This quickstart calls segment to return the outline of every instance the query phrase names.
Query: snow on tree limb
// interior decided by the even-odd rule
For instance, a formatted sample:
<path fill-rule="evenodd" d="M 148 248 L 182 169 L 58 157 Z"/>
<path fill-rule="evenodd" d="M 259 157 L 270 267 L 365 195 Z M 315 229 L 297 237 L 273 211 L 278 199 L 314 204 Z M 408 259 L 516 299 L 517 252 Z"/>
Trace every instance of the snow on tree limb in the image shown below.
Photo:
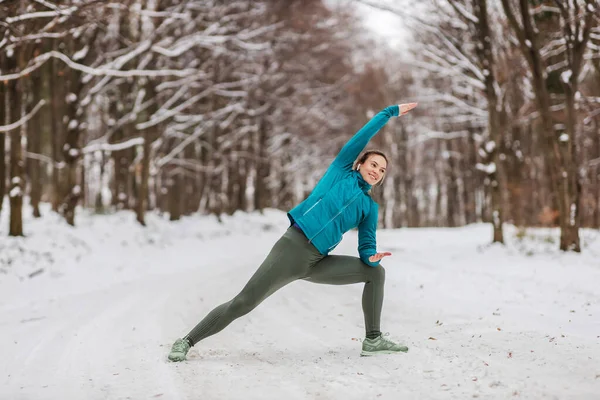
<path fill-rule="evenodd" d="M 46 11 L 30 13 L 20 15 L 13 17 L 6 17 L 5 22 L 10 24 L 27 20 L 41 18 L 53 18 L 59 16 L 69 16 L 79 9 L 74 5 L 73 7 L 62 9 L 57 9 L 54 11 Z"/>
<path fill-rule="evenodd" d="M 55 58 L 59 59 L 73 69 L 83 72 L 90 75 L 99 76 L 128 77 L 168 77 L 172 76 L 183 77 L 192 75 L 198 72 L 196 69 L 171 70 L 167 69 L 153 70 L 127 70 L 123 71 L 109 68 L 93 68 L 75 62 L 65 55 L 57 51 L 52 50 L 39 56 L 32 60 L 34 64 L 17 73 L 4 75 L 0 75 L 0 79 L 5 81 L 18 79 L 29 74 L 37 69 L 51 58 Z"/>
<path fill-rule="evenodd" d="M 203 127 L 198 127 L 195 131 L 184 140 L 172 149 L 170 153 L 161 158 L 162 159 L 157 160 L 156 164 L 159 168 L 166 164 L 170 162 L 188 145 L 192 143 L 206 131 L 206 127 L 202 126 Z"/>
<path fill-rule="evenodd" d="M 8 132 L 12 130 L 20 127 L 32 118 L 39 110 L 42 106 L 46 104 L 46 101 L 42 99 L 38 103 L 29 113 L 17 121 L 13 123 L 8 125 L 0 126 L 0 133 Z"/>
<path fill-rule="evenodd" d="M 87 146 L 82 149 L 82 153 L 86 154 L 91 153 L 102 150 L 103 151 L 109 151 L 111 152 L 118 151 L 137 146 L 144 144 L 144 138 L 140 137 L 136 137 L 125 141 L 121 143 L 109 144 L 111 143 L 98 143 L 92 144 Z"/>
<path fill-rule="evenodd" d="M 44 0 L 32 0 L 46 7 L 56 11 L 60 10 L 59 6 Z"/>
<path fill-rule="evenodd" d="M 51 158 L 45 155 L 25 151 L 24 153 L 23 153 L 26 158 L 33 159 L 47 163 L 49 165 L 53 165 L 56 169 L 61 169 L 65 167 L 65 163 L 63 162 L 56 162 Z"/>
<path fill-rule="evenodd" d="M 173 109 L 166 110 L 160 113 L 154 114 L 148 121 L 141 123 L 137 124 L 136 127 L 139 130 L 146 129 L 156 125 L 177 114 L 181 111 L 195 104 L 200 100 L 208 96 L 213 92 L 213 88 L 209 87 L 200 93 L 190 98 L 184 102 Z"/>
<path fill-rule="evenodd" d="M 478 18 L 467 10 L 462 4 L 455 0 L 448 0 L 449 4 L 454 8 L 457 13 L 465 19 L 475 24 L 478 24 L 479 22 Z"/>

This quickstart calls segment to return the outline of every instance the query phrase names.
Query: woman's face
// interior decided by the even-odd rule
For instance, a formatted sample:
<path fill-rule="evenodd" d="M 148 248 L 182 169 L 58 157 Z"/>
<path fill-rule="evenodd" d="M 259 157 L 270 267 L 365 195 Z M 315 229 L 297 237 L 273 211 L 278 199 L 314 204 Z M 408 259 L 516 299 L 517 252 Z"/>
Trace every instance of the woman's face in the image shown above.
<path fill-rule="evenodd" d="M 359 165 L 358 170 L 361 175 L 365 181 L 371 185 L 374 185 L 380 182 L 383 178 L 387 167 L 387 163 L 384 157 L 377 154 L 371 154 L 364 163 Z"/>

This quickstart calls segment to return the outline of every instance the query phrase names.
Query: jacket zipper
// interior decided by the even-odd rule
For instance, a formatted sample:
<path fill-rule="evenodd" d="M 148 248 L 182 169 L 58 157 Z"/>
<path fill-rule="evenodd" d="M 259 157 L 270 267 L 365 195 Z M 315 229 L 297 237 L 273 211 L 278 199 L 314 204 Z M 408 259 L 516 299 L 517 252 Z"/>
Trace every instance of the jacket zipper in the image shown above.
<path fill-rule="evenodd" d="M 304 216 L 314 208 L 322 199 L 323 198 L 319 198 L 319 200 L 314 204 L 305 212 L 304 212 L 302 216 Z"/>
<path fill-rule="evenodd" d="M 337 214 L 333 217 L 315 234 L 310 238 L 308 242 L 311 243 L 311 241 L 331 223 L 338 216 L 363 192 L 360 192 L 357 194 L 343 206 L 341 210 L 339 210 Z"/>

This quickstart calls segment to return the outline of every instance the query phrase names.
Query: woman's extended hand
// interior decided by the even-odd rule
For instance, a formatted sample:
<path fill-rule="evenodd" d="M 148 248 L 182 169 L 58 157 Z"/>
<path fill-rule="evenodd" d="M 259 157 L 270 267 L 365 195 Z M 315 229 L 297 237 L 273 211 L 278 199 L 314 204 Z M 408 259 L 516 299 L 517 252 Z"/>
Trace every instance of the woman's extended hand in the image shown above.
<path fill-rule="evenodd" d="M 413 109 L 419 104 L 417 103 L 407 103 L 405 104 L 400 104 L 399 107 L 400 115 L 404 115 L 406 114 Z"/>
<path fill-rule="evenodd" d="M 383 258 L 387 256 L 391 256 L 393 254 L 390 252 L 385 252 L 381 253 L 377 253 L 369 257 L 369 261 L 372 262 L 377 262 L 381 260 Z"/>

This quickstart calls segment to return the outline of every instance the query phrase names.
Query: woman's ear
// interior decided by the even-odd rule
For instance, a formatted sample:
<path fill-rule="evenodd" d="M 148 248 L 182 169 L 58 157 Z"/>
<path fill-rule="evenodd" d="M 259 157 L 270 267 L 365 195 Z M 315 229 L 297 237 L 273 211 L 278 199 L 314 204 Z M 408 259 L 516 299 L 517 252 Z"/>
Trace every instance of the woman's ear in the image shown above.
<path fill-rule="evenodd" d="M 356 171 L 359 171 L 360 167 L 361 164 L 358 164 L 356 168 Z"/>

